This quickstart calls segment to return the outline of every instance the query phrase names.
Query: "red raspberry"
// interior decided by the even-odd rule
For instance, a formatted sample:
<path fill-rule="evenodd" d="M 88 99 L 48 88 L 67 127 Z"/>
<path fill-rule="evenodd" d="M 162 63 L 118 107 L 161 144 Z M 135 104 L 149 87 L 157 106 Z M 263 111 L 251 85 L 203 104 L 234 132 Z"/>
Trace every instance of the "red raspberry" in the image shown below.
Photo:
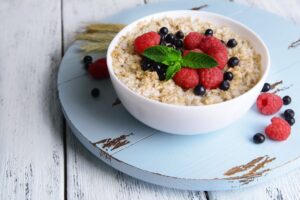
<path fill-rule="evenodd" d="M 188 50 L 199 48 L 198 47 L 201 41 L 205 36 L 197 32 L 190 32 L 184 39 L 184 45 L 185 49 L 189 49 Z"/>
<path fill-rule="evenodd" d="M 177 85 L 181 86 L 184 90 L 185 89 L 193 88 L 199 84 L 199 77 L 196 69 L 187 68 L 183 68 L 178 72 L 177 72 L 173 78 L 173 79 Z"/>
<path fill-rule="evenodd" d="M 227 50 L 224 44 L 218 39 L 212 36 L 207 36 L 203 38 L 199 44 L 198 49 L 199 47 L 202 51 L 211 56 L 218 62 L 218 67 L 222 70 L 225 66 L 227 62 L 228 58 Z"/>
<path fill-rule="evenodd" d="M 146 49 L 153 46 L 159 45 L 160 41 L 160 35 L 157 33 L 152 31 L 144 34 L 143 34 L 135 39 L 134 42 L 134 46 L 135 50 L 138 54 L 142 54 L 144 51 Z"/>
<path fill-rule="evenodd" d="M 192 50 L 184 50 L 183 52 L 183 56 L 185 56 L 190 52 L 204 53 L 199 49 L 194 49 Z"/>
<path fill-rule="evenodd" d="M 283 104 L 283 102 L 280 96 L 277 95 L 272 93 L 263 93 L 259 95 L 256 101 L 256 104 L 258 109 L 262 114 L 266 115 L 270 115 L 274 114 L 279 111 Z"/>
<path fill-rule="evenodd" d="M 222 70 L 217 67 L 213 67 L 215 68 L 210 68 L 200 69 L 198 70 L 200 81 L 201 84 L 207 89 L 213 89 L 218 88 L 221 83 L 223 80 L 223 74 Z"/>
<path fill-rule="evenodd" d="M 290 135 L 291 129 L 290 125 L 285 120 L 278 117 L 273 117 L 271 120 L 272 123 L 265 128 L 265 132 L 268 137 L 273 140 L 280 141 L 286 140 L 289 136 Z"/>
<path fill-rule="evenodd" d="M 106 61 L 106 58 L 102 58 L 98 60 L 88 66 L 88 72 L 92 77 L 96 79 L 105 78 L 109 77 L 109 74 Z"/>

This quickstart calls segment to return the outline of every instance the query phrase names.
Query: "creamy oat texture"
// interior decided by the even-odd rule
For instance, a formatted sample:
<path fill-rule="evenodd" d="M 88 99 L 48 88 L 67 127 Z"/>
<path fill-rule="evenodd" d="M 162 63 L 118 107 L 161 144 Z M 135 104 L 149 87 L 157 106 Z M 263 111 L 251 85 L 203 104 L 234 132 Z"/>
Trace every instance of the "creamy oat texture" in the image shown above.
<path fill-rule="evenodd" d="M 120 39 L 119 43 L 112 52 L 113 69 L 117 77 L 129 88 L 135 92 L 148 98 L 169 104 L 184 105 L 204 105 L 213 104 L 229 100 L 239 96 L 253 87 L 259 80 L 261 76 L 260 55 L 256 53 L 250 43 L 246 40 L 233 32 L 227 27 L 219 27 L 207 22 L 197 19 L 193 20 L 190 18 L 178 18 L 176 19 L 166 18 L 156 19 L 149 22 L 140 22 L 136 28 Z M 141 57 L 134 52 L 133 42 L 135 38 L 144 33 L 151 31 L 157 31 L 163 26 L 167 27 L 170 32 L 174 33 L 179 30 L 183 31 L 185 35 L 192 31 L 196 31 L 202 33 L 207 29 L 210 28 L 214 31 L 214 36 L 226 42 L 230 39 L 235 38 L 239 44 L 234 48 L 228 48 L 228 58 L 235 56 L 239 58 L 240 64 L 233 68 L 224 67 L 224 70 L 230 71 L 234 74 L 234 78 L 230 83 L 230 90 L 224 91 L 217 89 L 208 90 L 204 96 L 196 96 L 191 89 L 185 91 L 172 80 L 166 81 L 159 81 L 157 72 L 143 71 L 140 65 Z"/>

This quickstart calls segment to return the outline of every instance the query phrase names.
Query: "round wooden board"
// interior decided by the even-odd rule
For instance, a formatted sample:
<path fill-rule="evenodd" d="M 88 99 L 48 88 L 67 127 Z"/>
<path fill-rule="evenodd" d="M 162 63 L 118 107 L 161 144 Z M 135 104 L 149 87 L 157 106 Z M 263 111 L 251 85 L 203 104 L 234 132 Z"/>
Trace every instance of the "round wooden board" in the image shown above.
<path fill-rule="evenodd" d="M 271 116 L 263 116 L 258 113 L 255 106 L 239 121 L 225 129 L 210 134 L 195 136 L 182 136 L 166 134 L 150 128 L 133 118 L 118 101 L 110 80 L 94 80 L 88 76 L 81 61 L 84 55 L 79 49 L 80 42 L 75 42 L 67 51 L 61 63 L 58 76 L 58 90 L 63 112 L 68 124 L 77 137 L 94 155 L 113 167 L 136 178 L 156 184 L 180 189 L 199 190 L 225 190 L 236 189 L 256 184 L 284 174 L 300 165 L 300 141 L 298 117 L 300 97 L 299 92 L 300 79 L 296 76 L 300 73 L 300 48 L 287 48 L 291 43 L 300 37 L 300 28 L 275 15 L 257 9 L 246 7 L 233 3 L 214 0 L 215 1 L 176 1 L 147 5 L 124 11 L 101 22 L 127 23 L 146 15 L 161 11 L 179 9 L 186 9 L 206 5 L 201 10 L 213 12 L 225 15 L 242 22 L 258 33 L 266 43 L 270 50 L 272 65 L 268 82 L 273 83 L 283 80 L 282 84 L 278 85 L 276 89 L 289 88 L 277 93 L 282 96 L 289 94 L 293 100 L 292 104 L 281 109 L 293 108 L 296 113 L 296 123 L 292 128 L 291 138 L 284 142 L 276 142 L 268 139 L 261 145 L 254 144 L 251 139 L 256 132 L 263 132 L 264 128 L 270 123 Z M 92 98 L 90 94 L 91 89 L 97 87 L 101 92 L 100 98 Z M 104 56 L 94 54 L 94 59 Z"/>

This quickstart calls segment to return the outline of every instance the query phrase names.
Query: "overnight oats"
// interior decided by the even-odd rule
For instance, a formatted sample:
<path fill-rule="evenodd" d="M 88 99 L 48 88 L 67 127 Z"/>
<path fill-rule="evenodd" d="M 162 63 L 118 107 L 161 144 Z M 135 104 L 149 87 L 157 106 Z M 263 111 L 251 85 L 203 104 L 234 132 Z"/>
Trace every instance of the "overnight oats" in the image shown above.
<path fill-rule="evenodd" d="M 166 17 L 138 23 L 134 29 L 121 37 L 118 43 L 111 53 L 113 70 L 116 76 L 131 90 L 144 97 L 168 104 L 184 105 L 188 106 L 193 105 L 205 105 L 223 102 L 239 96 L 251 89 L 260 79 L 262 74 L 260 56 L 249 43 L 246 38 L 242 38 L 227 27 L 223 26 L 218 26 L 206 21 L 184 17 L 174 19 Z"/>

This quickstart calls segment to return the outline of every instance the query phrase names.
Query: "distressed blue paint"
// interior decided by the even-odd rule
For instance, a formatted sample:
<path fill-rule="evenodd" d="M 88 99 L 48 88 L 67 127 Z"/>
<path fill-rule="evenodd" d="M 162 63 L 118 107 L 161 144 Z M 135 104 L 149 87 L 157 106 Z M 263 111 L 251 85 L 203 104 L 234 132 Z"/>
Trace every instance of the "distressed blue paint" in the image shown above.
<path fill-rule="evenodd" d="M 75 43 L 67 52 L 61 64 L 58 77 L 58 83 L 59 97 L 68 123 L 76 136 L 90 151 L 105 162 L 119 170 L 137 178 L 156 184 L 182 189 L 205 190 L 221 190 L 236 189 L 266 181 L 283 174 L 300 165 L 300 148 L 299 123 L 296 123 L 292 128 L 292 134 L 288 140 L 280 143 L 268 140 L 264 144 L 256 145 L 250 140 L 255 132 L 263 132 L 264 127 L 269 123 L 271 116 L 263 116 L 257 113 L 255 106 L 245 116 L 232 126 L 212 134 L 196 136 L 180 136 L 165 134 L 147 127 L 136 120 L 126 112 L 121 104 L 112 108 L 111 104 L 115 101 L 116 97 L 109 80 L 97 81 L 90 79 L 86 74 L 80 61 L 84 55 L 77 51 L 79 43 Z M 289 44 L 300 37 L 300 31 L 298 27 L 275 15 L 260 10 L 222 1 L 198 1 L 174 1 L 177 3 L 162 3 L 144 6 L 124 11 L 103 21 L 123 23 L 128 23 L 140 17 L 160 11 L 189 8 L 206 4 L 210 5 L 202 10 L 224 14 L 244 23 L 257 32 L 263 38 L 270 49 L 272 61 L 272 67 L 269 82 L 283 80 L 284 84 L 278 87 L 293 85 L 290 89 L 279 93 L 282 97 L 288 93 L 293 99 L 293 103 L 289 106 L 283 107 L 282 111 L 287 108 L 293 108 L 296 113 L 296 121 L 299 122 L 300 101 L 300 81 L 297 77 L 300 72 L 300 48 L 286 50 Z M 264 176 L 258 178 L 246 185 L 242 185 L 238 180 L 224 180 L 224 172 L 233 167 L 244 164 L 264 154 L 277 159 L 267 164 L 264 169 L 273 169 Z M 130 143 L 114 151 L 102 149 L 109 154 L 105 156 L 99 152 L 100 144 L 96 147 L 89 143 L 108 138 L 114 138 L 131 132 L 135 133 L 128 138 Z M 95 87 L 100 88 L 102 97 L 94 100 L 90 95 L 90 90 Z"/>

